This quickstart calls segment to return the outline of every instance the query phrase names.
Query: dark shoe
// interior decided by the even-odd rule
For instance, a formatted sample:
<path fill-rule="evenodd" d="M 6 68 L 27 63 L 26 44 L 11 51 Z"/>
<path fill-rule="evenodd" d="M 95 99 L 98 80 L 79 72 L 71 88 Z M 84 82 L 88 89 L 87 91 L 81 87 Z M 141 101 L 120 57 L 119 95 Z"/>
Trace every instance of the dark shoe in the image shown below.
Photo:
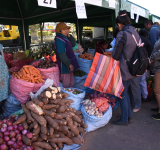
<path fill-rule="evenodd" d="M 151 99 L 149 98 L 145 99 L 143 98 L 141 99 L 142 103 L 151 102 Z"/>
<path fill-rule="evenodd" d="M 159 111 L 159 106 L 158 108 L 153 108 L 150 110 L 158 113 Z"/>
<path fill-rule="evenodd" d="M 116 121 L 111 122 L 113 123 L 111 124 L 118 125 L 128 125 L 128 122 L 124 122 L 120 119 Z"/>
<path fill-rule="evenodd" d="M 160 120 L 160 113 L 156 114 L 150 116 L 155 120 Z"/>
<path fill-rule="evenodd" d="M 128 117 L 128 123 L 132 123 L 133 121 L 132 122 L 132 117 Z"/>

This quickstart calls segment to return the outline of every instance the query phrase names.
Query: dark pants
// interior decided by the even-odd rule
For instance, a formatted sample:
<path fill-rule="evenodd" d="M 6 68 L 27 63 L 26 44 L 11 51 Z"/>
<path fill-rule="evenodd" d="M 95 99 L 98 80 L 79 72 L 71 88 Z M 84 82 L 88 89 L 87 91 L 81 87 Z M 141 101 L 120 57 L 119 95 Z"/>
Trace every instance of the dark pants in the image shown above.
<path fill-rule="evenodd" d="M 133 102 L 133 108 L 140 108 L 141 106 L 141 94 L 140 79 L 142 77 L 135 77 L 137 78 L 133 78 L 131 82 L 130 89 L 129 93 L 131 101 Z"/>
<path fill-rule="evenodd" d="M 125 122 L 128 122 L 128 117 L 131 117 L 131 113 L 130 100 L 128 92 L 130 90 L 128 90 L 130 86 L 132 79 L 131 79 L 127 81 L 123 81 L 124 89 L 123 93 L 121 94 L 122 98 L 120 101 L 121 111 L 121 120 Z"/>

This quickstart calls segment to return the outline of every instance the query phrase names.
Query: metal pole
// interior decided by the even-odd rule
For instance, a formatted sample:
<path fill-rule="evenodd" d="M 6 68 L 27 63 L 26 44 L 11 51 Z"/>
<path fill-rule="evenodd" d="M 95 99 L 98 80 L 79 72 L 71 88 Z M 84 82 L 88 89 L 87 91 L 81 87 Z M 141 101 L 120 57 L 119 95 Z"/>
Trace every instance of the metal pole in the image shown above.
<path fill-rule="evenodd" d="M 24 20 L 22 12 L 19 4 L 18 0 L 17 1 L 17 2 L 19 9 L 22 19 L 23 32 L 24 38 L 24 49 L 26 50 L 27 49 L 26 46 L 26 40 L 25 33 Z"/>
<path fill-rule="evenodd" d="M 80 40 L 79 33 L 79 27 L 78 18 L 77 21 L 77 26 L 78 32 L 76 33 L 78 33 L 77 37 L 78 37 L 79 44 L 80 44 Z"/>

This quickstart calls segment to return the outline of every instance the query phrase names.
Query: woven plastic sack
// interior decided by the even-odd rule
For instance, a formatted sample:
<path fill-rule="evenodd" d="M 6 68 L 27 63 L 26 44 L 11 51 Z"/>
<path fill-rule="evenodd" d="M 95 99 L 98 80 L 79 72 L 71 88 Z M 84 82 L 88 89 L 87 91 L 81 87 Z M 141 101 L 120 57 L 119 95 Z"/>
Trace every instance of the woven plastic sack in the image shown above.
<path fill-rule="evenodd" d="M 21 104 L 24 104 L 29 100 L 30 96 L 29 97 L 30 92 L 37 92 L 43 84 L 44 83 L 40 83 L 38 84 L 32 83 L 17 79 L 12 76 L 10 80 L 10 88 L 11 92 L 15 97 Z"/>
<path fill-rule="evenodd" d="M 66 99 L 70 99 L 74 101 L 74 103 L 71 103 L 70 107 L 73 108 L 77 109 L 75 110 L 80 110 L 81 106 L 81 102 L 82 102 L 85 96 L 85 94 L 86 92 L 82 90 L 75 88 L 78 90 L 82 92 L 83 93 L 77 94 L 77 95 L 70 92 L 66 91 L 62 89 L 61 90 L 61 91 L 69 94 L 69 97 Z M 74 88 L 69 88 L 72 89 L 76 89 Z"/>
<path fill-rule="evenodd" d="M 76 56 L 79 67 L 79 70 L 81 70 L 85 72 L 87 75 L 89 73 L 93 60 L 88 60 L 80 58 L 78 58 L 78 54 L 76 55 L 74 56 Z"/>
<path fill-rule="evenodd" d="M 64 144 L 64 145 L 63 149 L 60 150 L 78 150 L 81 146 L 82 148 L 82 145 L 74 144 L 70 145 Z M 83 145 L 84 143 L 84 138 L 83 140 Z M 83 137 L 81 133 L 82 139 Z"/>
<path fill-rule="evenodd" d="M 3 110 L 3 117 L 7 117 L 16 112 L 22 108 L 20 102 L 15 98 L 13 94 L 10 94 L 6 100 L 4 101 Z"/>
<path fill-rule="evenodd" d="M 12 68 L 13 67 L 17 67 L 21 69 L 22 67 L 26 65 L 31 65 L 29 64 L 35 60 L 31 58 L 27 58 L 29 59 L 17 60 L 12 60 L 9 62 Z"/>
<path fill-rule="evenodd" d="M 74 88 L 78 88 L 82 90 L 86 89 L 85 88 L 84 84 L 87 77 L 87 75 L 85 75 L 81 77 L 74 76 Z"/>
<path fill-rule="evenodd" d="M 37 68 L 40 72 L 41 74 L 44 78 L 44 80 L 51 79 L 55 82 L 54 83 L 53 86 L 58 87 L 59 85 L 59 68 L 57 64 L 55 65 L 57 66 L 50 68 L 47 69 Z"/>
<path fill-rule="evenodd" d="M 13 55 L 9 53 L 5 54 L 4 52 L 4 58 L 6 63 L 9 69 L 11 67 L 10 62 L 12 59 L 13 61 Z"/>
<path fill-rule="evenodd" d="M 98 118 L 98 117 L 92 115 L 88 115 L 88 114 L 84 108 L 84 105 L 82 105 L 81 110 L 83 115 L 83 119 L 85 123 L 88 127 L 87 126 L 86 132 L 90 132 L 102 127 L 106 125 L 110 120 L 112 116 L 112 109 L 110 105 L 109 106 L 109 107 L 105 113 L 104 114 L 102 118 Z"/>

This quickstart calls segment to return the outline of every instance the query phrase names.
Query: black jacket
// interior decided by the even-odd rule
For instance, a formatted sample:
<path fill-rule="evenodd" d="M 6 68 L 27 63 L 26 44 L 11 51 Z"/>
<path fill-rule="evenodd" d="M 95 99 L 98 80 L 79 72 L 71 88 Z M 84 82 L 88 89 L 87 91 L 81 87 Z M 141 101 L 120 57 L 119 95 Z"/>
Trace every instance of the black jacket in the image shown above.
<path fill-rule="evenodd" d="M 143 44 L 144 42 L 144 47 L 148 53 L 148 57 L 150 57 L 152 52 L 152 49 L 151 42 L 143 36 L 140 36 L 140 37 L 142 41 Z"/>

